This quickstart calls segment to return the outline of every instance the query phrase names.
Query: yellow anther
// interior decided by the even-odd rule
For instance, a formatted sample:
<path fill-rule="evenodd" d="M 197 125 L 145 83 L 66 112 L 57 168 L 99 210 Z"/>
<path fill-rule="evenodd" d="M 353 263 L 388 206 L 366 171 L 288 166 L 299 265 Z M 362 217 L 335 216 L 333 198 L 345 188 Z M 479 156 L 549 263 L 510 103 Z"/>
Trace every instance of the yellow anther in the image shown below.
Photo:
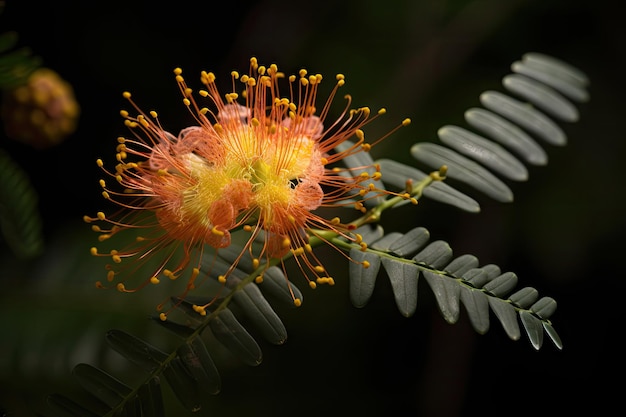
<path fill-rule="evenodd" d="M 176 67 L 173 71 L 175 75 L 181 75 L 182 73 L 182 69 L 180 67 Z"/>
<path fill-rule="evenodd" d="M 339 225 L 341 223 L 341 219 L 339 217 L 335 217 L 333 218 L 332 218 L 330 222 L 331 222 L 332 225 Z"/>
<path fill-rule="evenodd" d="M 131 93 L 127 91 L 123 92 L 123 96 L 126 100 L 127 99 L 131 98 Z"/>
<path fill-rule="evenodd" d="M 107 272 L 107 276 L 106 278 L 108 282 L 112 282 L 114 280 L 115 276 L 115 272 L 112 270 Z"/>
<path fill-rule="evenodd" d="M 365 269 L 366 267 L 366 269 L 370 267 L 370 262 L 366 260 L 364 261 L 362 261 L 361 264 Z"/>
<path fill-rule="evenodd" d="M 314 267 L 314 270 L 319 273 L 321 273 L 325 272 L 325 268 L 323 266 L 319 265 L 318 265 Z"/>
<path fill-rule="evenodd" d="M 207 315 L 206 314 L 206 310 L 205 306 L 201 306 L 193 305 L 193 309 L 199 314 L 203 316 Z"/>
<path fill-rule="evenodd" d="M 226 277 L 224 275 L 220 275 L 219 277 L 218 275 L 218 282 L 222 284 L 225 284 L 226 282 Z"/>
<path fill-rule="evenodd" d="M 264 279 L 262 275 L 258 275 L 260 276 L 255 277 L 254 281 L 256 282 L 254 283 L 260 284 L 262 283 Z"/>
<path fill-rule="evenodd" d="M 166 321 L 167 319 L 167 315 L 163 312 L 159 314 L 159 319 L 162 321 Z"/>
<path fill-rule="evenodd" d="M 382 176 L 382 173 L 380 172 L 376 172 L 372 175 L 372 179 L 378 181 L 376 180 L 380 180 Z"/>
<path fill-rule="evenodd" d="M 190 106 L 191 102 L 188 98 L 184 98 L 183 101 L 184 105 L 186 106 Z"/>
<path fill-rule="evenodd" d="M 287 237 L 286 237 L 282 240 L 281 244 L 283 248 L 287 248 L 291 246 L 291 240 Z"/>
<path fill-rule="evenodd" d="M 296 307 L 300 307 L 302 304 L 302 303 L 301 299 L 297 298 L 294 299 L 294 304 Z"/>
<path fill-rule="evenodd" d="M 309 285 L 311 289 L 316 289 L 317 287 L 317 285 L 315 281 L 309 281 Z"/>
<path fill-rule="evenodd" d="M 381 108 L 380 110 L 379 108 L 378 114 L 381 115 L 382 115 L 386 113 L 386 109 L 385 108 Z"/>
<path fill-rule="evenodd" d="M 360 250 L 362 251 L 366 251 L 368 247 L 367 243 L 363 242 L 361 242 L 360 245 Z"/>
<path fill-rule="evenodd" d="M 411 122 L 412 121 L 408 118 L 407 118 L 402 121 L 402 126 L 408 126 Z"/>
<path fill-rule="evenodd" d="M 150 111 L 150 113 L 151 117 L 156 118 L 158 117 L 158 115 L 156 111 Z"/>
<path fill-rule="evenodd" d="M 355 243 L 359 244 L 360 243 L 363 241 L 362 235 L 361 235 L 357 233 L 355 235 Z"/>
<path fill-rule="evenodd" d="M 365 152 L 369 152 L 371 149 L 371 144 L 365 143 L 364 142 L 361 146 L 362 150 Z"/>
<path fill-rule="evenodd" d="M 103 192 L 102 193 L 103 198 L 108 199 L 106 200 L 110 199 L 110 196 L 108 192 L 105 191 Z"/>
<path fill-rule="evenodd" d="M 98 167 L 102 168 L 104 164 L 102 160 L 101 159 L 97 159 L 96 162 L 98 166 Z"/>
<path fill-rule="evenodd" d="M 239 73 L 237 71 L 233 71 L 232 70 L 231 75 L 234 79 L 238 79 L 239 77 Z"/>
<path fill-rule="evenodd" d="M 97 218 L 100 220 L 105 220 L 105 214 L 102 212 L 98 212 L 97 214 Z"/>
<path fill-rule="evenodd" d="M 150 283 L 155 285 L 160 283 L 160 280 L 155 276 L 154 276 L 150 278 Z"/>
<path fill-rule="evenodd" d="M 217 229 L 217 226 L 215 226 L 211 229 L 211 233 L 217 236 L 221 236 L 220 237 L 224 236 L 225 233 L 222 231 Z"/>
<path fill-rule="evenodd" d="M 98 255 L 98 251 L 96 247 L 91 247 L 90 250 L 91 255 L 95 255 L 94 256 Z"/>
<path fill-rule="evenodd" d="M 125 292 L 126 290 L 126 289 L 123 283 L 118 283 L 116 286 L 117 290 L 121 292 Z"/>
<path fill-rule="evenodd" d="M 357 129 L 355 132 L 355 136 L 361 141 L 365 140 L 364 139 L 364 133 L 361 129 Z"/>
<path fill-rule="evenodd" d="M 254 258 L 252 261 L 253 270 L 254 269 L 255 269 L 259 267 L 260 263 L 260 262 L 258 258 Z"/>
<path fill-rule="evenodd" d="M 111 257 L 112 261 L 119 264 L 120 262 L 121 264 L 122 259 L 119 255 L 115 254 L 113 255 L 112 253 Z"/>

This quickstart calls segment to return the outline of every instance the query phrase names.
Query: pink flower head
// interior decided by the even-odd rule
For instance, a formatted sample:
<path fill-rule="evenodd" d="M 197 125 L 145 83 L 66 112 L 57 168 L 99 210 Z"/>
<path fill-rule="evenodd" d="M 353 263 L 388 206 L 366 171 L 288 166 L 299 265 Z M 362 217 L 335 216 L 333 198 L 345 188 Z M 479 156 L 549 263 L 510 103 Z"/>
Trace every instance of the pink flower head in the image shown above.
<path fill-rule="evenodd" d="M 362 202 L 346 202 L 350 197 L 386 193 L 370 184 L 381 176 L 377 169 L 374 175 L 366 174 L 369 167 L 339 168 L 336 164 L 349 155 L 367 151 L 384 136 L 371 144 L 366 143 L 361 128 L 384 110 L 372 116 L 366 107 L 350 109 L 351 97 L 346 95 L 347 105 L 335 121 L 327 122 L 330 106 L 339 88 L 344 85 L 344 75 L 337 75 L 335 85 L 321 110 L 315 106 L 322 75 L 308 75 L 306 69 L 287 77 L 274 65 L 261 66 L 252 57 L 248 76 L 232 72 L 233 91 L 222 96 L 218 91 L 213 73 L 201 72 L 203 88 L 196 93 L 209 105 L 201 108 L 178 68 L 174 72 L 185 103 L 198 125 L 183 129 L 177 137 L 162 129 L 156 112 L 143 113 L 134 103 L 129 93 L 123 93 L 138 113 L 134 117 L 125 110 L 120 113 L 133 134 L 133 138 L 118 138 L 117 162 L 114 171 L 105 170 L 123 189 L 115 192 L 101 179 L 104 197 L 122 207 L 122 212 L 110 218 L 100 211 L 95 217 L 85 216 L 85 221 L 108 224 L 104 228 L 95 224 L 91 227 L 100 234 L 101 242 L 131 229 L 140 232 L 133 243 L 121 249 L 103 253 L 92 247 L 92 254 L 110 257 L 106 284 L 99 282 L 100 287 L 113 286 L 124 292 L 135 291 L 150 283 L 157 284 L 162 276 L 175 279 L 190 269 L 185 294 L 196 286 L 203 253 L 209 247 L 216 251 L 231 246 L 231 233 L 242 229 L 250 234 L 238 257 L 251 255 L 255 268 L 286 256 L 293 256 L 311 285 L 334 282 L 312 250 L 310 239 L 314 237 L 324 240 L 329 232 L 360 244 L 359 236 L 353 235 L 354 224 L 345 224 L 338 218 L 327 219 L 316 212 L 318 208 L 351 204 L 365 213 Z M 156 252 L 165 253 L 164 260 L 147 276 L 135 276 L 138 268 Z M 289 96 L 282 96 L 278 85 L 287 81 Z M 264 246 L 255 252 L 251 242 L 263 238 Z M 218 277 L 222 284 L 237 265 L 236 260 L 227 274 Z M 355 139 L 339 151 L 334 148 L 350 139 Z M 183 257 L 174 257 L 177 248 L 182 248 Z M 256 281 L 262 281 L 262 268 Z M 235 92 L 237 83 L 242 93 Z"/>

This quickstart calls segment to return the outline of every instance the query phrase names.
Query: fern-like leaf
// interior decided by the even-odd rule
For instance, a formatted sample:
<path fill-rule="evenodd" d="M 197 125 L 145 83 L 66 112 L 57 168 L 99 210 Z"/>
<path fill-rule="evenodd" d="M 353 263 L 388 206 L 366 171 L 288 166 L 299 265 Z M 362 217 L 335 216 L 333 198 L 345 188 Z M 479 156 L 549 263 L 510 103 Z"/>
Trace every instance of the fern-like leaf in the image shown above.
<path fill-rule="evenodd" d="M 582 103 L 590 99 L 587 90 L 589 81 L 581 71 L 555 58 L 539 53 L 528 53 L 510 67 L 515 72 L 504 77 L 502 83 L 506 90 L 520 98 L 514 98 L 500 92 L 491 90 L 481 94 L 479 99 L 484 108 L 471 108 L 464 114 L 466 122 L 480 133 L 454 125 L 443 126 L 437 133 L 441 144 L 427 142 L 414 144 L 410 154 L 421 164 L 432 169 L 438 169 L 445 164 L 448 177 L 499 202 L 513 202 L 513 192 L 505 181 L 525 181 L 529 176 L 521 157 L 528 164 L 543 165 L 547 163 L 547 154 L 539 142 L 554 146 L 565 146 L 568 140 L 563 130 L 550 116 L 564 122 L 575 122 L 580 117 L 577 108 L 571 101 Z M 418 180 L 425 175 L 415 168 L 387 160 L 378 161 L 385 173 L 382 181 L 397 188 L 403 188 L 407 179 Z M 471 211 L 477 211 L 472 197 L 462 197 L 447 190 L 444 196 L 425 191 L 424 196 Z"/>
<path fill-rule="evenodd" d="M 39 211 L 37 194 L 26 174 L 13 160 L 7 153 L 0 149 L 0 188 L 0 230 L 4 239 L 16 256 L 26 259 L 38 256 L 43 248 L 43 240 L 41 220 Z"/>
<path fill-rule="evenodd" d="M 376 264 L 375 258 L 379 257 L 390 280 L 396 304 L 401 313 L 406 316 L 412 315 L 416 308 L 418 280 L 421 273 L 432 290 L 443 318 L 449 323 L 456 323 L 460 316 L 460 306 L 463 305 L 472 326 L 480 334 L 486 333 L 490 327 L 490 310 L 494 313 L 509 337 L 513 340 L 519 339 L 520 332 L 516 317 L 520 320 L 533 346 L 537 349 L 541 348 L 544 330 L 548 334 L 557 348 L 562 349 L 562 344 L 549 319 L 556 309 L 556 301 L 548 297 L 538 299 L 538 292 L 534 288 L 526 287 L 506 297 L 517 283 L 517 277 L 511 272 L 501 273 L 500 268 L 492 264 L 479 267 L 476 256 L 466 254 L 453 259 L 452 249 L 446 242 L 439 240 L 427 243 L 428 231 L 420 227 L 403 234 L 393 232 L 380 239 L 384 243 L 378 246 L 376 241 L 372 242 L 369 249 L 362 253 L 361 258 L 370 261 L 370 266 Z M 350 284 L 351 298 L 357 307 L 363 307 L 373 290 L 374 278 L 362 279 L 370 273 L 364 273 L 363 266 L 355 266 L 350 269 Z M 391 248 L 395 247 L 406 248 L 407 236 L 411 236 L 413 243 L 412 250 L 420 250 L 411 257 L 397 255 Z"/>

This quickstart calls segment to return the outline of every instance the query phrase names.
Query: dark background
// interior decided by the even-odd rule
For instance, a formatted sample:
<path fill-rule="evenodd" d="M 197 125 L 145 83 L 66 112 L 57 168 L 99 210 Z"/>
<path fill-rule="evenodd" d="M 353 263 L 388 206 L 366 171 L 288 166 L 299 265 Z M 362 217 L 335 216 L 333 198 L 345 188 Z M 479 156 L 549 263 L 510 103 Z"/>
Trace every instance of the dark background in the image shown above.
<path fill-rule="evenodd" d="M 77 389 L 69 374 L 74 363 L 102 360 L 115 372 L 122 362 L 104 348 L 103 333 L 112 326 L 153 335 L 144 318 L 149 305 L 93 293 L 93 260 L 88 253 L 94 237 L 80 219 L 102 207 L 95 158 L 113 158 L 116 137 L 126 134 L 118 111 L 126 105 L 120 94 L 128 89 L 145 110 L 156 109 L 165 128 L 175 132 L 192 122 L 181 101 L 171 70 L 182 66 L 190 83 L 201 70 L 214 71 L 228 89 L 231 69 L 245 73 L 251 55 L 291 73 L 303 67 L 329 76 L 343 72 L 356 105 L 387 108 L 387 115 L 371 126 L 370 137 L 386 132 L 407 116 L 414 122 L 376 149 L 376 155 L 411 162 L 408 151 L 412 143 L 433 140 L 440 125 L 463 122 L 463 111 L 477 105 L 480 92 L 498 88 L 511 63 L 530 51 L 548 53 L 582 69 L 591 78 L 591 101 L 580 106 L 581 121 L 563 126 L 571 142 L 564 148 L 548 147 L 549 165 L 530 168 L 530 181 L 512 185 L 516 201 L 510 204 L 495 203 L 478 196 L 483 212 L 470 215 L 426 200 L 415 210 L 400 210 L 384 222 L 386 229 L 403 231 L 425 225 L 434 238 L 448 241 L 456 254 L 470 253 L 518 274 L 521 286 L 531 286 L 556 299 L 560 307 L 552 318 L 565 346 L 561 352 L 548 341 L 536 352 L 525 337 L 511 342 L 495 319 L 487 335 L 476 335 L 463 316 L 458 324 L 448 326 L 437 312 L 427 285 L 422 285 L 418 313 L 408 320 L 397 313 L 388 283 L 381 276 L 372 302 L 362 310 L 350 306 L 345 280 L 315 293 L 306 292 L 302 309 L 279 311 L 290 334 L 285 346 L 262 345 L 264 362 L 253 369 L 230 362 L 223 372 L 223 393 L 208 399 L 202 415 L 240 416 L 333 415 L 391 416 L 542 415 L 588 410 L 598 415 L 617 406 L 623 390 L 622 309 L 625 287 L 621 263 L 625 218 L 623 163 L 626 157 L 624 130 L 625 45 L 624 14 L 615 1 L 440 1 L 248 2 L 177 1 L 161 6 L 155 2 L 114 0 L 105 2 L 8 0 L 0 19 L 0 31 L 16 30 L 23 44 L 72 84 L 82 110 L 78 131 L 59 146 L 39 152 L 3 136 L 0 145 L 25 169 L 38 193 L 47 250 L 37 261 L 23 262 L 3 256 L 0 302 L 0 403 L 11 416 L 31 416 L 45 409 L 41 403 L 47 392 L 71 393 Z M 173 415 L 187 415 L 172 398 L 167 399 Z"/>

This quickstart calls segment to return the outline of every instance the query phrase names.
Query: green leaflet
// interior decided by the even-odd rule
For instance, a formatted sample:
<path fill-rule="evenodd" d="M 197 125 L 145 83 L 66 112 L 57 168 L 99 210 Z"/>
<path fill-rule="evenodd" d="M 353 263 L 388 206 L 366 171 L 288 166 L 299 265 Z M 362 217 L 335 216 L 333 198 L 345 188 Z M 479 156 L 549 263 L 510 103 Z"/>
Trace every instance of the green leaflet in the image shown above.
<path fill-rule="evenodd" d="M 472 326 L 478 334 L 485 334 L 489 329 L 489 306 L 487 296 L 482 291 L 472 288 L 464 286 L 460 286 L 460 298 L 468 314 L 469 319 Z"/>
<path fill-rule="evenodd" d="M 548 117 L 541 112 L 521 101 L 515 99 L 496 91 L 486 91 L 480 95 L 480 101 L 486 108 L 507 118 L 546 142 L 552 145 L 559 146 L 563 146 L 567 144 L 567 139 L 563 130 L 554 122 Z"/>
<path fill-rule="evenodd" d="M 77 364 L 73 369 L 73 373 L 83 388 L 94 394 L 100 400 L 112 408 L 122 401 L 122 399 L 132 391 L 131 388 L 112 376 L 99 369 L 88 364 Z"/>
<path fill-rule="evenodd" d="M 557 348 L 562 350 L 563 348 L 563 344 L 559 336 L 551 324 L 543 321 L 543 325 L 544 329 L 553 342 Z"/>
<path fill-rule="evenodd" d="M 256 284 L 249 284 L 244 286 L 241 290 L 234 293 L 233 300 L 243 311 L 246 315 L 252 326 L 256 328 L 267 341 L 273 344 L 280 345 L 284 343 L 287 339 L 287 332 L 281 320 L 264 297 Z"/>
<path fill-rule="evenodd" d="M 484 286 L 483 289 L 493 294 L 497 297 L 502 297 L 509 293 L 517 284 L 517 276 L 511 272 L 507 272 L 493 279 Z"/>
<path fill-rule="evenodd" d="M 287 279 L 280 267 L 272 266 L 265 271 L 263 275 L 263 282 L 259 286 L 261 291 L 287 307 L 295 308 L 294 299 L 295 298 L 305 301 L 302 293 L 297 286 Z"/>
<path fill-rule="evenodd" d="M 141 408 L 143 416 L 160 417 L 165 417 L 165 411 L 163 401 L 163 397 L 161 389 L 160 378 L 158 377 L 151 378 L 147 383 L 140 386 L 138 390 L 138 397 L 141 403 Z"/>
<path fill-rule="evenodd" d="M 535 165 L 546 165 L 548 161 L 548 156 L 544 149 L 527 133 L 519 127 L 502 117 L 490 111 L 480 108 L 471 108 L 464 113 L 464 117 L 467 123 L 512 151 L 523 158 L 525 162 Z"/>
<path fill-rule="evenodd" d="M 185 343 L 178 348 L 178 356 L 191 377 L 195 380 L 200 392 L 213 395 L 219 393 L 221 389 L 221 378 L 213 360 L 209 354 L 205 345 L 200 337 L 195 337 L 190 341 Z"/>
<path fill-rule="evenodd" d="M 258 366 L 262 361 L 262 353 L 260 348 L 254 339 L 239 322 L 230 310 L 227 308 L 220 311 L 214 319 L 209 322 L 209 326 L 214 336 L 235 356 L 241 360 L 246 364 L 252 366 Z"/>
<path fill-rule="evenodd" d="M 543 328 L 542 321 L 527 311 L 520 311 L 519 313 L 522 323 L 531 343 L 536 350 L 540 349 L 543 343 Z"/>
<path fill-rule="evenodd" d="M 544 319 L 548 319 L 552 315 L 556 309 L 557 303 L 553 298 L 549 297 L 542 297 L 530 307 L 530 310 L 535 313 L 540 317 Z"/>
<path fill-rule="evenodd" d="M 503 86 L 508 90 L 520 96 L 555 117 L 563 121 L 570 122 L 576 122 L 579 118 L 579 113 L 577 108 L 560 94 L 551 88 L 537 81 L 522 75 L 516 74 L 510 74 L 503 78 Z"/>
<path fill-rule="evenodd" d="M 401 257 L 408 257 L 416 253 L 420 249 L 427 244 L 430 238 L 430 233 L 425 227 L 417 227 L 410 230 L 394 241 L 389 247 L 389 251 Z"/>
<path fill-rule="evenodd" d="M 412 258 L 415 261 L 419 263 L 423 263 L 437 269 L 443 269 L 452 257 L 452 250 L 447 242 L 440 240 L 438 240 L 431 243 Z"/>
<path fill-rule="evenodd" d="M 106 335 L 106 340 L 110 346 L 124 357 L 147 372 L 151 372 L 163 364 L 163 362 L 167 359 L 168 355 L 162 351 L 142 340 L 121 330 L 110 330 Z"/>
<path fill-rule="evenodd" d="M 440 311 L 443 317 L 448 323 L 453 324 L 457 322 L 460 314 L 460 287 L 458 283 L 449 278 L 430 271 L 424 271 L 424 277 L 432 290 L 438 305 Z"/>
<path fill-rule="evenodd" d="M 451 205 L 468 212 L 480 212 L 480 206 L 475 200 L 452 187 L 444 182 L 439 181 L 429 184 L 423 191 L 423 196 L 430 199 L 446 204 Z M 383 182 L 399 189 L 403 189 L 406 185 L 407 180 L 411 180 L 417 184 L 429 175 L 413 167 L 401 163 L 391 159 L 381 159 L 376 161 L 380 166 L 383 174 L 382 178 Z"/>
<path fill-rule="evenodd" d="M 515 308 L 508 302 L 498 298 L 488 297 L 489 305 L 500 322 L 508 337 L 512 340 L 518 340 L 521 334 Z"/>
<path fill-rule="evenodd" d="M 202 407 L 202 398 L 205 396 L 200 393 L 200 388 L 196 380 L 192 377 L 180 358 L 176 357 L 164 368 L 163 373 L 167 381 L 180 403 L 187 409 L 194 412 L 199 411 Z"/>
<path fill-rule="evenodd" d="M 358 308 L 364 307 L 370 299 L 374 289 L 381 263 L 381 258 L 374 253 L 362 251 L 356 248 L 350 250 L 350 257 L 357 262 L 369 261 L 370 265 L 367 269 L 360 264 L 351 262 L 349 266 L 349 288 L 350 298 L 353 305 Z"/>
<path fill-rule="evenodd" d="M 408 317 L 412 316 L 416 310 L 417 304 L 419 270 L 416 264 L 401 261 L 391 258 L 382 258 L 382 263 L 391 283 L 397 307 L 403 316 Z"/>
<path fill-rule="evenodd" d="M 538 291 L 531 287 L 525 287 L 516 292 L 509 297 L 510 300 L 517 305 L 523 308 L 527 308 L 531 305 L 537 300 L 538 296 Z"/>
<path fill-rule="evenodd" d="M 437 133 L 439 138 L 443 143 L 461 153 L 475 160 L 503 177 L 517 181 L 524 181 L 528 179 L 528 172 L 525 166 L 520 161 L 504 148 L 500 145 L 483 137 L 458 126 L 446 125 L 439 129 Z"/>
<path fill-rule="evenodd" d="M 511 69 L 515 72 L 537 80 L 553 88 L 569 98 L 577 102 L 582 103 L 589 100 L 589 94 L 586 88 L 589 83 L 587 76 L 579 70 L 553 57 L 537 53 L 525 53 L 520 61 L 516 61 L 511 65 Z"/>
<path fill-rule="evenodd" d="M 477 257 L 473 255 L 469 254 L 464 254 L 453 259 L 445 268 L 446 271 L 454 275 L 458 275 L 459 276 L 464 274 L 470 270 L 479 267 L 479 261 Z"/>
<path fill-rule="evenodd" d="M 374 161 L 369 152 L 359 152 L 345 157 L 341 162 L 347 167 L 353 169 L 357 169 L 359 174 L 361 172 L 366 172 L 371 175 L 375 174 Z M 363 204 L 367 207 L 371 207 L 381 203 L 385 198 L 381 196 L 377 196 L 377 192 L 372 191 L 363 196 Z M 372 179 L 361 182 L 361 186 L 368 187 L 370 183 L 375 185 L 377 189 L 384 190 L 384 186 L 380 181 L 376 181 Z M 343 151 L 354 145 L 353 142 L 346 141 L 334 148 L 338 151 Z"/>
<path fill-rule="evenodd" d="M 513 193 L 507 185 L 486 169 L 479 164 L 443 146 L 433 143 L 424 142 L 416 144 L 411 147 L 411 155 L 418 161 L 426 165 L 432 169 L 438 169 L 444 165 L 448 167 L 447 176 L 451 178 L 466 184 L 482 192 L 497 201 L 502 202 L 511 202 L 513 199 Z"/>

